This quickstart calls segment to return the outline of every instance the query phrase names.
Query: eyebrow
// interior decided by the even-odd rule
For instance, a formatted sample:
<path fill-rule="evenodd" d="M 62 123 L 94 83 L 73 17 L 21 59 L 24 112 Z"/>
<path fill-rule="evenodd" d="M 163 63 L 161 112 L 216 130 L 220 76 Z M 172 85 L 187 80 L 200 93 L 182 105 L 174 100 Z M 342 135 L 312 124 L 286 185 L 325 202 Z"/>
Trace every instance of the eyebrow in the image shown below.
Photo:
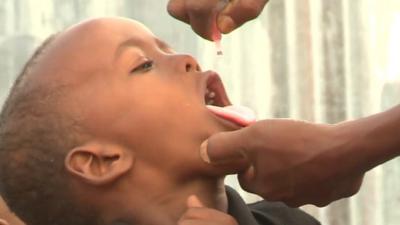
<path fill-rule="evenodd" d="M 156 38 L 154 39 L 158 46 L 163 50 L 169 52 L 173 51 L 170 45 L 163 41 L 163 40 Z"/>
<path fill-rule="evenodd" d="M 124 48 L 131 46 L 139 46 L 141 45 L 141 41 L 135 38 L 131 38 L 124 41 L 118 46 L 116 51 L 115 54 L 115 59 L 119 57 L 119 56 L 122 52 Z M 171 52 L 172 50 L 172 48 L 165 42 L 161 40 L 156 37 L 154 37 L 154 40 L 158 47 L 163 50 L 167 52 Z"/>
<path fill-rule="evenodd" d="M 133 38 L 129 38 L 131 39 L 128 39 L 124 41 L 120 44 L 119 45 L 116 50 L 114 55 L 114 59 L 120 58 L 119 57 L 124 49 L 127 47 L 132 46 L 136 46 L 140 45 L 140 43 L 137 39 Z"/>

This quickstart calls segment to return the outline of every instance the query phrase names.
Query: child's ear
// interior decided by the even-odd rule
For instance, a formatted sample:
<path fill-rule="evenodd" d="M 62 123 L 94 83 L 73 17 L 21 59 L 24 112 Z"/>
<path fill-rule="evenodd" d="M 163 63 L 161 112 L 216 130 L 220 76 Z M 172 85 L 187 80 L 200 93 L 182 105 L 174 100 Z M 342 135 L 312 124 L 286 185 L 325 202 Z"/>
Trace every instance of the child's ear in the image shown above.
<path fill-rule="evenodd" d="M 130 152 L 126 149 L 116 145 L 101 144 L 92 142 L 72 149 L 67 155 L 65 161 L 65 166 L 67 171 L 88 183 L 94 185 L 104 185 L 113 182 L 126 173 L 131 169 L 134 163 L 134 153 Z"/>

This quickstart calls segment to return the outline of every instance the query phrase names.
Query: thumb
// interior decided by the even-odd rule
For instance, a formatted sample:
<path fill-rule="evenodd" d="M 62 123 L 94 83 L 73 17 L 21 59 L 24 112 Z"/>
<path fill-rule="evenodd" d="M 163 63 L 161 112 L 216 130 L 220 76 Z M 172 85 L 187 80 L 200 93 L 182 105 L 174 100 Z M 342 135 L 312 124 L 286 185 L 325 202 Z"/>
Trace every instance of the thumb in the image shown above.
<path fill-rule="evenodd" d="M 219 14 L 217 22 L 218 24 L 218 29 L 223 33 L 229 33 L 242 25 L 246 22 L 250 20 L 254 19 L 259 16 L 262 11 L 268 0 L 234 0 L 229 2 L 222 12 Z"/>
<path fill-rule="evenodd" d="M 225 5 L 223 1 L 215 0 L 214 1 L 206 0 L 201 1 L 197 0 L 189 1 L 186 4 L 187 13 L 188 17 L 188 21 L 193 29 L 197 34 L 203 38 L 208 40 L 213 41 L 221 39 L 221 35 L 219 31 L 216 23 L 216 19 L 218 14 L 222 9 Z"/>
<path fill-rule="evenodd" d="M 190 22 L 189 17 L 186 11 L 185 6 L 185 0 L 170 0 L 167 5 L 167 10 L 169 14 L 173 17 L 186 23 L 188 23 Z"/>
<path fill-rule="evenodd" d="M 250 142 L 251 144 L 250 137 L 248 134 L 248 127 L 238 130 L 230 132 L 223 132 L 212 135 L 209 139 L 203 142 L 200 148 L 200 155 L 204 162 L 212 164 L 221 165 L 225 166 L 230 165 L 235 172 L 239 172 L 249 167 L 247 148 L 248 150 Z"/>

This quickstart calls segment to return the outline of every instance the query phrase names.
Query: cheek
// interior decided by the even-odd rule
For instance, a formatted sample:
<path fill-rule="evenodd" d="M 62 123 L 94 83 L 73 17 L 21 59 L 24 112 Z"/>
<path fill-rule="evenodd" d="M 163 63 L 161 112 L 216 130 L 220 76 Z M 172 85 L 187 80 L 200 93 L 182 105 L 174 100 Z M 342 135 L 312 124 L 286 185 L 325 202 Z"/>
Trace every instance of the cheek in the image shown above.
<path fill-rule="evenodd" d="M 168 84 L 152 85 L 150 89 L 140 88 L 137 89 L 141 95 L 135 94 L 132 98 L 133 106 L 139 117 L 144 119 L 149 123 L 159 124 L 167 127 L 180 124 L 188 120 L 192 121 L 193 117 L 199 116 L 200 106 L 200 101 L 193 93 L 189 93 L 189 91 L 184 89 L 185 87 L 180 86 L 172 82 Z"/>
<path fill-rule="evenodd" d="M 162 100 L 156 104 L 154 101 L 143 102 L 139 104 L 135 104 L 134 109 L 126 114 L 125 119 L 119 121 L 119 126 L 118 124 L 114 133 L 118 135 L 114 138 L 123 138 L 124 143 L 128 143 L 140 156 L 145 158 L 152 162 L 157 162 L 166 163 L 163 161 L 167 158 L 174 159 L 169 164 L 192 157 L 196 147 L 206 135 L 199 135 L 204 127 L 204 122 L 200 124 L 202 120 L 199 116 L 193 114 L 190 110 L 178 108 L 175 101 L 168 101 L 164 98 L 156 98 Z"/>
<path fill-rule="evenodd" d="M 166 129 L 170 130 L 177 130 L 182 129 L 187 131 L 187 128 L 192 126 L 199 122 L 202 116 L 200 104 L 189 97 L 174 95 L 170 93 L 166 93 L 151 97 L 147 95 L 142 102 L 134 104 L 133 112 L 136 122 L 144 124 L 155 131 L 160 130 L 165 131 Z"/>
<path fill-rule="evenodd" d="M 146 152 L 153 152 L 157 153 L 174 149 L 187 148 L 204 140 L 212 131 L 215 126 L 210 119 L 206 109 L 197 95 L 190 88 L 184 89 L 190 85 L 185 85 L 177 86 L 181 83 L 170 82 L 168 85 L 164 80 L 155 79 L 150 76 L 143 76 L 135 80 L 121 83 L 118 89 L 114 89 L 103 97 L 102 103 L 107 104 L 97 109 L 98 113 L 103 115 L 106 126 L 98 126 L 100 132 L 104 132 L 107 136 L 112 135 L 112 138 L 122 141 L 135 148 L 146 149 Z"/>
<path fill-rule="evenodd" d="M 141 98 L 132 98 L 132 105 L 126 109 L 124 114 L 118 124 L 120 131 L 129 131 L 125 134 L 128 139 L 131 138 L 131 144 L 135 143 L 143 146 L 145 145 L 156 148 L 166 148 L 167 146 L 182 145 L 182 140 L 188 140 L 193 141 L 201 138 L 198 136 L 206 136 L 206 132 L 202 131 L 209 127 L 207 123 L 211 123 L 206 115 L 205 109 L 196 101 L 192 97 L 181 95 L 177 92 L 172 90 L 166 91 L 160 89 L 154 92 L 143 94 Z M 159 149 L 155 151 L 161 151 Z"/>

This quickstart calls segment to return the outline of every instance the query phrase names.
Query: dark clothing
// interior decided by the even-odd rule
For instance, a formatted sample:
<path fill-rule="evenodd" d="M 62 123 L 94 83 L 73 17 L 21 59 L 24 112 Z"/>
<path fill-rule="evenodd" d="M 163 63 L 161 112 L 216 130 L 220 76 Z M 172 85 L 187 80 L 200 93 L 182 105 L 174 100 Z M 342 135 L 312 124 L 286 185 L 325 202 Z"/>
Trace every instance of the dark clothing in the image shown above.
<path fill-rule="evenodd" d="M 282 203 L 274 202 L 261 201 L 256 203 L 250 204 L 246 204 L 240 196 L 233 188 L 227 187 L 228 204 L 229 206 L 228 213 L 235 218 L 239 225 L 321 225 L 316 219 L 302 211 L 296 208 L 291 208 Z"/>

